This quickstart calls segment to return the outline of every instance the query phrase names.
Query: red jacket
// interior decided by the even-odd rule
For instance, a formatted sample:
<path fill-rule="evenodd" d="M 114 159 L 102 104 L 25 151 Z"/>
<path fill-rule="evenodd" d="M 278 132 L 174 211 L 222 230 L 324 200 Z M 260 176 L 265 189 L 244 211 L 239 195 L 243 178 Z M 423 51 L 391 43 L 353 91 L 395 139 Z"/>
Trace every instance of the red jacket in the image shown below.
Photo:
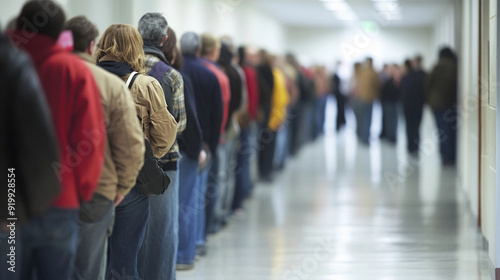
<path fill-rule="evenodd" d="M 102 105 L 99 92 L 92 75 L 89 69 L 79 58 L 64 50 L 51 38 L 43 35 L 16 31 L 9 34 L 11 41 L 30 54 L 39 76 L 51 111 L 53 125 L 56 131 L 59 144 L 59 161 L 52 164 L 53 169 L 58 171 L 58 175 L 62 186 L 60 195 L 55 199 L 52 205 L 56 207 L 70 209 L 79 208 L 79 199 L 86 201 L 90 200 L 94 191 L 97 186 L 104 160 L 104 148 L 106 137 L 106 131 Z"/>
<path fill-rule="evenodd" d="M 254 121 L 257 117 L 257 113 L 259 101 L 259 91 L 257 74 L 255 68 L 254 68 L 250 66 L 244 66 L 243 68 L 245 75 L 246 79 L 246 83 L 248 94 L 248 111 L 250 116 Z"/>

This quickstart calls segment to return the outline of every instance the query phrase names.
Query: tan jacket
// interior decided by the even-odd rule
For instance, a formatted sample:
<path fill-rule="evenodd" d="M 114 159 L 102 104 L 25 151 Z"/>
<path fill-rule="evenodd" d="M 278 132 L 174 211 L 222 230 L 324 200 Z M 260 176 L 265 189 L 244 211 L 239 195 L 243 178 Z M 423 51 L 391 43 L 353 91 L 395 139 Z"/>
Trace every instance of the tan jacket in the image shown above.
<path fill-rule="evenodd" d="M 106 124 L 107 140 L 105 147 L 105 159 L 98 185 L 96 192 L 114 201 L 117 192 L 125 196 L 135 184 L 137 176 L 143 164 L 145 148 L 142 134 L 142 130 L 138 121 L 134 110 L 135 106 L 129 91 L 121 79 L 110 73 L 95 65 L 95 61 L 91 56 L 84 53 L 76 54 L 83 59 L 91 71 L 101 94 L 101 101 L 103 106 Z"/>
<path fill-rule="evenodd" d="M 372 67 L 364 67 L 360 72 L 358 83 L 358 99 L 365 102 L 371 102 L 375 100 L 378 96 L 381 85 L 380 79 L 378 75 Z"/>
<path fill-rule="evenodd" d="M 177 123 L 174 117 L 169 113 L 162 88 L 158 81 L 153 77 L 141 74 L 137 76 L 130 91 L 134 100 L 136 111 L 136 115 L 141 118 L 143 127 L 144 135 L 148 140 L 151 145 L 154 156 L 158 158 L 162 157 L 168 152 L 175 142 L 177 134 Z M 114 61 L 119 62 L 113 55 L 106 55 L 99 60 L 102 61 Z M 123 81 L 127 81 L 130 74 L 121 77 Z"/>

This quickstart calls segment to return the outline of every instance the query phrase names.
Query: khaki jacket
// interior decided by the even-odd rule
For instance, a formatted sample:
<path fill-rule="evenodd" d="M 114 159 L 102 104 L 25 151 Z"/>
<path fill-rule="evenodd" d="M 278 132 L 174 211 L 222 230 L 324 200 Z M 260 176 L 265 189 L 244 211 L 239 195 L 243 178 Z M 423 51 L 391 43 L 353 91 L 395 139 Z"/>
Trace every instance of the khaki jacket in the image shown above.
<path fill-rule="evenodd" d="M 375 100 L 378 96 L 381 85 L 380 79 L 378 75 L 373 68 L 369 67 L 364 67 L 361 71 L 359 77 L 358 84 L 358 88 L 359 92 L 358 95 L 359 100 L 366 102 L 371 102 Z"/>
<path fill-rule="evenodd" d="M 113 201 L 114 201 L 117 192 L 125 196 L 135 184 L 137 176 L 143 164 L 145 148 L 143 139 L 142 130 L 135 114 L 135 105 L 129 91 L 121 79 L 110 73 L 95 65 L 95 61 L 91 56 L 84 53 L 77 53 L 78 56 L 83 59 L 93 75 L 100 92 L 105 117 L 107 141 L 105 145 L 105 158 L 104 163 L 96 192 Z"/>
<path fill-rule="evenodd" d="M 143 133 L 151 145 L 154 156 L 158 158 L 162 157 L 168 152 L 175 142 L 177 134 L 177 123 L 174 117 L 169 113 L 163 91 L 162 87 L 156 79 L 150 76 L 139 74 L 136 78 L 130 91 L 135 104 L 136 114 L 142 121 Z M 102 61 L 114 61 L 119 62 L 113 55 L 106 55 L 99 60 Z M 127 81 L 130 74 L 121 77 L 123 81 Z"/>

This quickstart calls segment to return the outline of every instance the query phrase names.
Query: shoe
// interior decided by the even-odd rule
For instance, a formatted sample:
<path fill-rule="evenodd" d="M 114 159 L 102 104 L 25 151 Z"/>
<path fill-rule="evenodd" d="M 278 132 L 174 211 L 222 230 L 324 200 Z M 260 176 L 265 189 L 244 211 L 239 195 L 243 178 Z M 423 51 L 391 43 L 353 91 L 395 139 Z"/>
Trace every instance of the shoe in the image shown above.
<path fill-rule="evenodd" d="M 206 245 L 197 245 L 196 248 L 196 255 L 198 255 L 202 257 L 206 255 L 207 253 L 207 249 Z"/>
<path fill-rule="evenodd" d="M 179 271 L 183 271 L 192 270 L 194 268 L 194 264 L 193 263 L 191 264 L 176 264 L 176 270 Z"/>

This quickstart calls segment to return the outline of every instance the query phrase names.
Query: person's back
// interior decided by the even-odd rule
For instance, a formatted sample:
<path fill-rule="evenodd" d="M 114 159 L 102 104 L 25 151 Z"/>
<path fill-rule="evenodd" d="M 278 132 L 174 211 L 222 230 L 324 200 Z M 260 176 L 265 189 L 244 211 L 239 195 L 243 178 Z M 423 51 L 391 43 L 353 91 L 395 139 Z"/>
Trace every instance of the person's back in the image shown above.
<path fill-rule="evenodd" d="M 378 75 L 372 67 L 368 66 L 363 68 L 360 72 L 360 75 L 358 83 L 359 87 L 359 93 L 358 98 L 362 101 L 366 102 L 370 102 L 374 101 L 377 97 L 379 92 L 380 84 L 380 80 Z"/>
<path fill-rule="evenodd" d="M 51 113 L 53 125 L 57 134 L 60 156 L 58 161 L 52 163 L 51 167 L 58 171 L 62 189 L 58 197 L 52 202 L 52 206 L 45 214 L 32 219 L 21 236 L 24 249 L 21 257 L 24 267 L 20 277 L 28 279 L 37 271 L 40 279 L 70 279 L 73 273 L 76 250 L 78 243 L 78 210 L 81 201 L 88 202 L 98 184 L 104 160 L 104 148 L 106 137 L 104 116 L 98 89 L 91 72 L 81 60 L 63 49 L 57 42 L 65 20 L 64 12 L 55 2 L 48 0 L 41 1 L 29 1 L 23 7 L 17 23 L 17 30 L 10 33 L 11 39 L 30 54 L 39 75 Z M 38 17 L 46 14 L 48 9 L 52 15 L 46 17 L 45 24 L 39 27 L 36 33 L 27 30 L 27 26 L 35 24 Z"/>
<path fill-rule="evenodd" d="M 220 88 L 217 79 L 214 74 L 203 65 L 197 57 L 190 55 L 184 55 L 184 63 L 183 67 L 184 73 L 191 79 L 196 101 L 196 106 L 202 132 L 204 142 L 208 144 L 212 152 L 215 152 L 215 149 L 219 141 L 221 122 L 222 124 L 222 98 L 220 94 Z"/>
<path fill-rule="evenodd" d="M 428 78 L 426 86 L 426 98 L 429 105 L 434 109 L 442 109 L 451 106 L 457 102 L 457 67 L 456 62 L 451 59 L 445 58 L 441 58 L 438 63 L 433 69 Z"/>

